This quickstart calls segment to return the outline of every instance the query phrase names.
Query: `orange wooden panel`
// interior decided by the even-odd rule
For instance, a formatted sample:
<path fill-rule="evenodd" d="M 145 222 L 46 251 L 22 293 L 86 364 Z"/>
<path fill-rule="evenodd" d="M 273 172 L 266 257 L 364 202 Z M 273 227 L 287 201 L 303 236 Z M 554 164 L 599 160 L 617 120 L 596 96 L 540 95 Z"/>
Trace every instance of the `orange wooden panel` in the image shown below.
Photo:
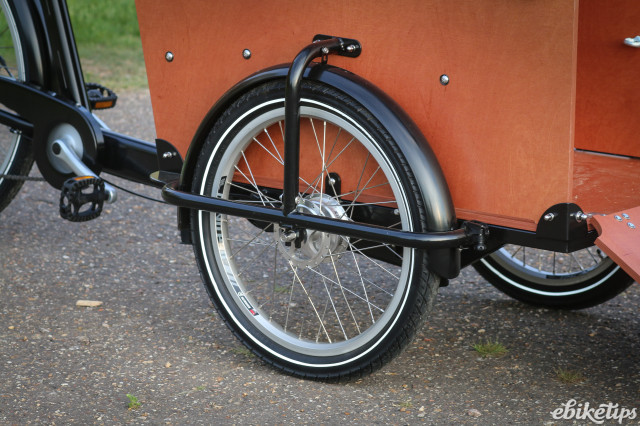
<path fill-rule="evenodd" d="M 599 235 L 596 241 L 596 245 L 606 253 L 631 276 L 633 277 L 636 282 L 640 282 L 640 205 L 631 209 L 625 210 L 606 216 L 594 216 L 591 220 Z M 617 215 L 620 219 L 616 220 Z"/>
<path fill-rule="evenodd" d="M 577 204 L 587 213 L 609 214 L 624 209 L 628 209 L 640 205 L 640 159 L 613 156 L 577 151 L 575 155 L 574 193 L 573 202 Z"/>
<path fill-rule="evenodd" d="M 640 144 L 637 139 L 640 132 L 640 120 L 637 115 L 640 104 L 640 49 L 627 46 L 622 43 L 625 38 L 640 35 L 640 3 L 636 0 L 588 0 L 580 3 L 576 109 L 576 147 L 589 150 L 640 157 Z"/>
<path fill-rule="evenodd" d="M 363 53 L 358 59 L 330 58 L 330 63 L 353 71 L 382 88 L 407 111 L 430 142 L 444 170 L 461 218 L 483 217 L 488 222 L 530 228 L 550 205 L 571 200 L 577 23 L 577 0 L 403 0 L 391 2 L 372 2 L 368 0 L 329 1 L 259 0 L 136 0 L 158 137 L 174 142 L 183 155 L 206 112 L 227 89 L 251 73 L 274 64 L 288 62 L 318 33 L 357 38 L 363 45 Z M 448 74 L 451 82 L 447 87 L 438 83 L 440 74 Z M 166 51 L 174 52 L 175 60 L 169 64 L 164 58 Z M 246 47 L 253 52 L 250 60 L 243 59 L 242 52 Z"/>

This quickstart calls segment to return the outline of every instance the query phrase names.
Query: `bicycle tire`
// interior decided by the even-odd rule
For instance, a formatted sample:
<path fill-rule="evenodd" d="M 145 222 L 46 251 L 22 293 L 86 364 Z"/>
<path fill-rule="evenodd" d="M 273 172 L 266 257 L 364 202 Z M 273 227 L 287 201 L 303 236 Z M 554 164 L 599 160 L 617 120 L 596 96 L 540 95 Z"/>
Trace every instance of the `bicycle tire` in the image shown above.
<path fill-rule="evenodd" d="M 334 381 L 359 377 L 384 366 L 407 345 L 430 311 L 441 279 L 428 270 L 425 251 L 362 243 L 346 237 L 306 230 L 287 246 L 281 237 L 286 234 L 278 224 L 269 224 L 193 210 L 191 224 L 196 258 L 209 296 L 223 319 L 237 337 L 257 356 L 275 368 L 298 377 Z M 425 212 L 416 181 L 400 151 L 385 129 L 368 111 L 347 95 L 322 84 L 305 82 L 302 87 L 301 112 L 301 189 L 297 207 L 309 213 L 344 219 L 368 210 L 396 215 L 397 224 L 384 224 L 420 232 L 425 231 Z M 192 189 L 195 193 L 280 207 L 278 196 L 281 191 L 284 102 L 284 82 L 276 81 L 257 87 L 236 100 L 219 119 L 207 139 L 198 160 Z M 384 256 L 371 254 L 378 248 L 399 259 L 382 264 Z M 259 177 L 259 169 L 276 171 L 281 180 Z M 348 169 L 356 170 L 360 177 L 354 193 Z M 342 190 L 336 190 L 334 177 L 341 179 Z M 375 189 L 388 185 L 384 196 Z M 383 172 L 375 179 L 373 169 Z"/>
<path fill-rule="evenodd" d="M 6 126 L 0 124 L 0 211 L 7 207 L 12 200 L 17 194 L 25 181 L 19 177 L 28 176 L 34 160 L 30 141 L 18 132 L 14 132 Z M 22 45 L 16 23 L 6 0 L 0 0 L 0 59 L 0 78 L 10 78 L 25 81 L 25 71 L 24 56 L 22 50 Z"/>
<path fill-rule="evenodd" d="M 577 252 L 567 254 L 527 248 L 520 246 L 507 246 L 473 264 L 473 266 L 486 280 L 499 290 L 513 298 L 528 304 L 557 309 L 581 309 L 598 305 L 618 295 L 635 281 L 607 256 L 594 246 Z"/>

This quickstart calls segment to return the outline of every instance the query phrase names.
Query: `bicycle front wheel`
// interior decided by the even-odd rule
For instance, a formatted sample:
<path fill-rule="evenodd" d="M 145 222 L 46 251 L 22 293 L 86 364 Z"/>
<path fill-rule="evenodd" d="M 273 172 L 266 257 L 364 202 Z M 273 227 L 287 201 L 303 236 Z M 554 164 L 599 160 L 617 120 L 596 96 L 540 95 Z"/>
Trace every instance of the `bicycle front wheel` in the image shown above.
<path fill-rule="evenodd" d="M 23 183 L 20 177 L 28 175 L 33 163 L 33 158 L 30 142 L 19 133 L 8 127 L 0 124 L 0 212 L 4 209 L 17 194 Z M 0 0 L 0 78 L 25 80 L 25 68 L 23 50 L 15 20 L 6 0 Z M 0 97 L 0 105 L 3 101 Z"/>
<path fill-rule="evenodd" d="M 508 245 L 475 263 L 474 267 L 487 281 L 506 294 L 516 299 L 530 304 L 552 308 L 569 309 L 579 309 L 598 305 L 618 295 L 633 283 L 633 279 L 595 246 L 572 253 L 561 253 L 512 245 Z"/>
<path fill-rule="evenodd" d="M 425 252 L 306 229 L 293 232 L 275 224 L 198 211 L 192 214 L 192 229 L 195 252 L 210 297 L 229 327 L 260 358 L 283 371 L 307 378 L 336 379 L 358 376 L 378 368 L 388 361 L 408 343 L 430 309 L 439 284 L 439 278 L 427 270 Z M 415 180 L 395 142 L 367 110 L 346 95 L 317 83 L 305 83 L 302 88 L 301 111 L 301 159 L 297 211 L 347 221 L 367 222 L 396 229 L 421 232 L 425 230 L 424 207 Z M 281 207 L 283 166 L 284 84 L 279 82 L 262 85 L 241 97 L 224 113 L 209 136 L 198 161 L 192 190 L 200 194 L 264 206 Z"/>

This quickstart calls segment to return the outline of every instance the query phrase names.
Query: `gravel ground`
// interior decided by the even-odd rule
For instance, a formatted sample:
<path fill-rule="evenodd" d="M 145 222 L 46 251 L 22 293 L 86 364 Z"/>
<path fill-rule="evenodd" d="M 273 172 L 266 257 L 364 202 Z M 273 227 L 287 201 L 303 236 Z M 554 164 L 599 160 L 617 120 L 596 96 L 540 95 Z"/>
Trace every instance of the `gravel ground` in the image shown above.
<path fill-rule="evenodd" d="M 58 218 L 58 193 L 44 183 L 28 182 L 11 206 L 1 213 L 0 232 L 0 424 L 234 424 L 349 423 L 358 424 L 571 424 L 575 420 L 554 420 L 550 413 L 572 399 L 592 407 L 610 403 L 629 409 L 640 409 L 640 315 L 640 289 L 636 284 L 618 298 L 595 308 L 574 312 L 562 312 L 525 306 L 499 293 L 469 268 L 440 293 L 432 316 L 406 351 L 383 370 L 355 382 L 337 385 L 305 381 L 280 374 L 247 353 L 213 311 L 200 280 L 191 247 L 179 244 L 174 209 L 119 192 L 120 200 L 95 221 L 76 225 Z M 115 129 L 147 139 L 155 138 L 147 93 L 137 92 L 122 96 L 117 109 L 101 114 Z M 497 339 L 510 351 L 498 359 L 481 359 L 471 345 Z M 576 371 L 583 378 L 575 383 L 562 383 L 557 376 L 558 369 Z M 101 307 L 76 307 L 79 299 L 103 301 Z M 127 187 L 152 195 L 159 195 L 156 189 L 125 183 Z M 129 410 L 127 393 L 136 396 L 142 406 Z M 637 424 L 637 418 L 621 420 L 621 424 Z M 589 425 L 589 418 L 575 422 Z"/>

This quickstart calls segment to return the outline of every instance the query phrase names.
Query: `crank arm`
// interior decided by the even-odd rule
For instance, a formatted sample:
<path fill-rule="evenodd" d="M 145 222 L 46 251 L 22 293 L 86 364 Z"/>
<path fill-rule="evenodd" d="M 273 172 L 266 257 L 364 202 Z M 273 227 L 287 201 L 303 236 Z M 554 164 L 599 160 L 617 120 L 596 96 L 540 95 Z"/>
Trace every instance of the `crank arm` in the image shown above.
<path fill-rule="evenodd" d="M 99 176 L 95 173 L 81 161 L 73 150 L 68 147 L 64 140 L 55 140 L 52 144 L 51 151 L 54 157 L 58 159 L 66 165 L 75 174 L 79 177 L 86 176 L 91 176 L 97 178 Z M 116 201 L 117 197 L 117 193 L 115 188 L 109 184 L 105 182 L 104 186 L 107 197 L 105 201 L 110 204 Z"/>

